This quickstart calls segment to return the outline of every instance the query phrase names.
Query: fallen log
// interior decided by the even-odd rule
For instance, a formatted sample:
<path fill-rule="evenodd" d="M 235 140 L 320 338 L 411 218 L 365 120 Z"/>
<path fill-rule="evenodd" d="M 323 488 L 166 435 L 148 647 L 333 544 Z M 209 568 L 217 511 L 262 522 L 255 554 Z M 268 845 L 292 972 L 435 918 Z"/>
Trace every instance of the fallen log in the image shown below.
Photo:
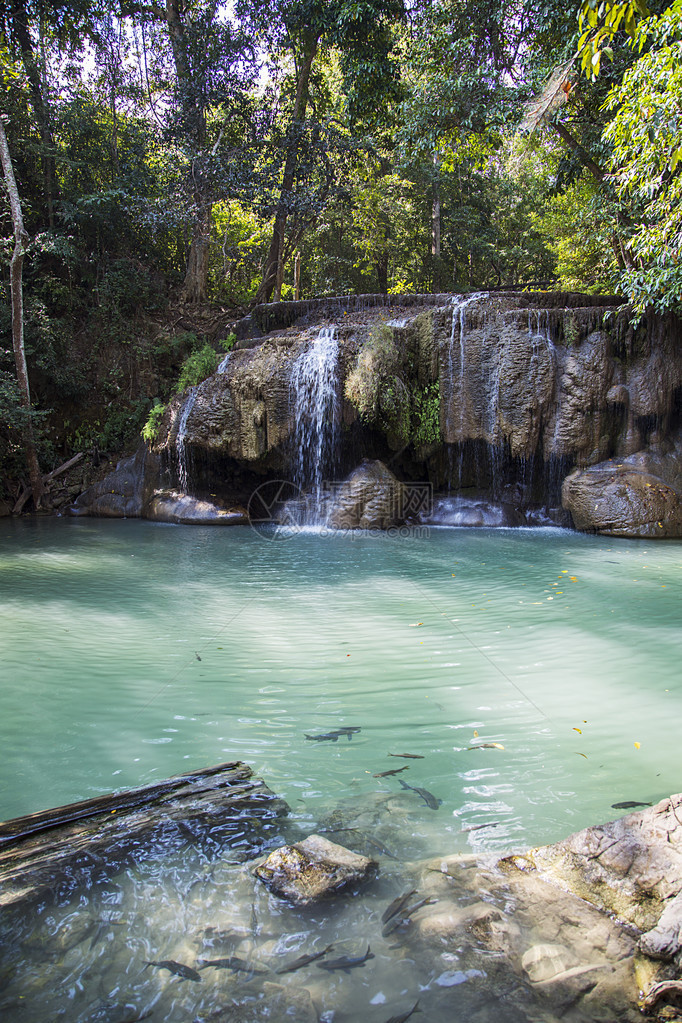
<path fill-rule="evenodd" d="M 238 845 L 247 855 L 256 855 L 277 832 L 279 819 L 287 814 L 289 807 L 252 774 L 251 768 L 241 762 L 232 762 L 182 775 L 137 789 L 114 793 L 40 812 L 0 823 L 0 907 L 36 897 L 45 892 L 74 888 L 93 867 L 105 871 L 144 856 L 149 847 L 160 840 L 176 844 L 209 842 L 215 851 Z"/>
<path fill-rule="evenodd" d="M 42 477 L 42 482 L 44 486 L 52 480 L 82 460 L 84 456 L 84 452 L 79 452 L 61 465 Z M 31 487 L 24 485 L 21 493 L 14 505 L 12 509 L 12 514 L 16 515 L 20 514 L 29 497 L 31 496 Z"/>

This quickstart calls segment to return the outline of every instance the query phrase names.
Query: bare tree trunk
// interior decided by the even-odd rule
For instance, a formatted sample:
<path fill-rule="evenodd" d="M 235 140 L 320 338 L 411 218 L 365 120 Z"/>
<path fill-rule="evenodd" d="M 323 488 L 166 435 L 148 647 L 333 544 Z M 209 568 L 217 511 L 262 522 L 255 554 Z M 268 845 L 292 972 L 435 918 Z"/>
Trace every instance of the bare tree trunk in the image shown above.
<path fill-rule="evenodd" d="M 305 117 L 308 103 L 310 76 L 313 62 L 317 53 L 319 44 L 319 35 L 308 39 L 303 62 L 298 74 L 296 96 L 292 115 L 290 135 L 280 195 L 279 205 L 275 218 L 272 238 L 264 269 L 263 278 L 256 298 L 256 302 L 269 302 L 277 283 L 278 273 L 283 274 L 285 232 L 288 215 L 287 206 L 287 197 L 293 188 L 298 161 L 299 135 L 300 126 Z"/>
<path fill-rule="evenodd" d="M 35 508 L 39 508 L 43 487 L 31 421 L 31 405 L 29 383 L 24 344 L 23 297 L 23 282 L 22 275 L 25 247 L 29 238 L 24 226 L 21 206 L 9 149 L 2 121 L 0 119 L 0 159 L 10 203 L 15 241 L 10 267 L 10 280 L 12 315 L 12 334 L 17 376 L 20 390 L 22 405 L 27 414 L 27 420 L 23 432 L 23 443 Z"/>
<path fill-rule="evenodd" d="M 50 111 L 43 89 L 38 59 L 36 55 L 29 25 L 29 17 L 24 0 L 11 0 L 12 31 L 21 51 L 22 61 L 27 78 L 30 98 L 41 141 L 42 152 L 41 157 L 44 184 L 46 208 L 50 227 L 54 227 L 55 180 L 56 176 L 53 138 Z"/>
<path fill-rule="evenodd" d="M 209 198 L 210 188 L 202 174 L 201 155 L 206 145 L 206 119 L 205 112 L 195 94 L 192 81 L 193 72 L 185 22 L 185 5 L 178 0 L 166 0 L 165 15 L 176 72 L 180 102 L 196 156 L 193 166 L 193 197 L 196 214 L 192 229 L 192 236 L 181 297 L 182 301 L 193 304 L 200 304 L 207 299 L 212 205 Z"/>
<path fill-rule="evenodd" d="M 439 292 L 440 286 L 441 229 L 441 202 L 440 181 L 436 179 L 433 186 L 431 218 L 431 251 L 433 271 L 433 279 L 432 286 L 434 292 Z M 433 161 L 435 172 L 439 172 L 440 159 L 438 154 L 434 154 Z"/>
<path fill-rule="evenodd" d="M 185 279 L 181 295 L 181 300 L 191 304 L 201 304 L 207 300 L 210 245 L 211 219 L 211 206 L 207 206 L 196 219 L 192 229 L 192 239 L 187 264 Z"/>

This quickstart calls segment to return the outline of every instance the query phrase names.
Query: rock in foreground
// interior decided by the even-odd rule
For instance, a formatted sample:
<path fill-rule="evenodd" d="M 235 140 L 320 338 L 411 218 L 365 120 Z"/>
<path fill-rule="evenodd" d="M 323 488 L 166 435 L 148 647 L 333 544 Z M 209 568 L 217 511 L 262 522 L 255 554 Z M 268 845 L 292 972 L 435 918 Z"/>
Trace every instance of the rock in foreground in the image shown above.
<path fill-rule="evenodd" d="M 671 958 L 682 949 L 682 798 L 681 793 L 663 800 L 653 807 L 641 810 L 605 824 L 589 827 L 553 845 L 531 849 L 524 857 L 510 857 L 507 863 L 523 870 L 534 869 L 544 878 L 557 884 L 608 913 L 612 914 L 646 932 L 640 939 L 640 947 L 647 955 L 662 959 Z"/>
<path fill-rule="evenodd" d="M 400 525 L 406 520 L 404 487 L 392 472 L 380 461 L 368 460 L 352 472 L 334 495 L 331 508 L 328 512 L 326 524 L 331 528 L 342 530 L 367 529 L 386 529 Z"/>
<path fill-rule="evenodd" d="M 373 876 L 377 868 L 376 862 L 353 852 L 318 835 L 312 835 L 300 843 L 276 849 L 254 870 L 254 874 L 277 896 L 299 905 L 313 903 L 333 894 L 350 884 L 363 882 Z"/>

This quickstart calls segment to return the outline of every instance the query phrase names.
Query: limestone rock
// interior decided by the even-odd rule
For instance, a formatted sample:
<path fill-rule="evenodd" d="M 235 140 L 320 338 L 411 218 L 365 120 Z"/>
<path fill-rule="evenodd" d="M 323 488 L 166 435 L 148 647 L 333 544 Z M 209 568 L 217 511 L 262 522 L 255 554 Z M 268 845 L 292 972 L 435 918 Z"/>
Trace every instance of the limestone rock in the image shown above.
<path fill-rule="evenodd" d="M 565 946 L 554 944 L 540 944 L 531 947 L 524 954 L 521 961 L 522 968 L 532 983 L 541 983 L 552 979 L 559 975 L 564 973 L 576 965 L 576 959 Z"/>
<path fill-rule="evenodd" d="M 343 483 L 333 497 L 333 502 L 327 514 L 326 524 L 332 529 L 385 529 L 404 523 L 406 516 L 405 491 L 403 485 L 381 461 L 365 461 Z"/>
<path fill-rule="evenodd" d="M 360 883 L 373 876 L 377 868 L 376 862 L 353 852 L 318 835 L 312 835 L 303 841 L 290 846 L 283 846 L 270 853 L 266 860 L 255 868 L 254 873 L 274 894 L 291 902 L 302 905 L 318 901 L 353 883 Z"/>
<path fill-rule="evenodd" d="M 223 509 L 210 502 L 201 500 L 192 496 L 174 491 L 159 491 L 154 494 L 144 510 L 144 517 L 153 521 L 183 524 L 222 525 L 237 525 L 248 524 L 249 520 L 247 512 L 241 508 Z"/>
<path fill-rule="evenodd" d="M 588 902 L 633 924 L 642 930 L 649 931 L 658 924 L 663 910 L 682 889 L 682 793 L 663 800 L 653 807 L 638 811 L 611 822 L 585 829 L 556 844 L 530 850 L 525 861 L 530 860 L 542 877 L 559 885 Z M 514 857 L 501 863 L 515 871 Z M 665 933 L 669 921 L 665 919 L 661 931 Z M 651 944 L 658 940 L 654 935 Z"/>
<path fill-rule="evenodd" d="M 672 960 L 682 948 L 682 892 L 669 903 L 663 911 L 656 927 L 641 936 L 639 940 L 639 948 L 646 955 L 652 958 L 664 960 Z"/>
<path fill-rule="evenodd" d="M 85 515 L 107 517 L 140 517 L 146 505 L 158 484 L 160 468 L 158 456 L 148 450 L 146 445 L 141 445 L 133 456 L 119 462 L 114 472 L 107 475 L 105 479 L 84 491 L 77 499 L 69 510 L 69 514 L 75 516 Z"/>
<path fill-rule="evenodd" d="M 682 452 L 679 442 L 672 452 L 660 454 L 648 451 L 641 451 L 622 459 L 613 459 L 586 469 L 577 469 L 564 480 L 562 491 L 562 504 L 571 514 L 578 529 L 616 536 L 637 537 L 673 538 L 682 536 Z"/>

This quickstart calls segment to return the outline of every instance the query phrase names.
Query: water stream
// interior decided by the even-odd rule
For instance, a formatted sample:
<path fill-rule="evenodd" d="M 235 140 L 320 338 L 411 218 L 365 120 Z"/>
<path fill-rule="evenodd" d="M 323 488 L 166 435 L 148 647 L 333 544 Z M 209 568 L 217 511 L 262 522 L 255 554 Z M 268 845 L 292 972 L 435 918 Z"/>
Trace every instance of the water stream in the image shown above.
<path fill-rule="evenodd" d="M 425 529 L 403 538 L 302 530 L 271 542 L 250 528 L 172 527 L 143 521 L 45 520 L 0 522 L 0 643 L 6 678 L 0 693 L 0 815 L 4 819 L 233 759 L 245 760 L 291 806 L 286 838 L 337 827 L 334 839 L 369 854 L 378 841 L 379 879 L 358 895 L 298 911 L 271 897 L 231 850 L 170 838 L 116 873 L 94 869 L 86 888 L 0 918 L 0 1015 L 14 1023 L 85 1023 L 150 1017 L 167 1021 L 289 1019 L 273 1007 L 274 982 L 289 992 L 308 990 L 321 1020 L 383 1022 L 421 998 L 420 1006 L 435 1023 L 474 1017 L 483 1023 L 526 1018 L 500 1009 L 489 955 L 450 951 L 432 962 L 381 934 L 380 914 L 396 893 L 410 886 L 412 864 L 427 857 L 483 851 L 492 855 L 558 839 L 582 827 L 617 815 L 610 805 L 623 800 L 654 801 L 679 789 L 678 742 L 672 728 L 681 700 L 679 616 L 682 544 L 606 540 L 555 529 Z M 302 952 L 319 951 L 333 941 L 339 953 L 371 947 L 376 957 L 362 969 L 330 974 L 315 967 L 283 977 L 269 971 Z M 243 957 L 266 974 L 202 968 L 199 983 L 144 964 L 172 960 L 191 965 L 228 954 Z M 362 728 L 349 740 L 313 742 L 305 737 L 345 726 Z M 401 778 L 443 800 L 436 812 L 399 783 Z M 398 777 L 375 777 L 396 766 L 408 766 Z M 422 759 L 393 759 L 389 753 L 409 753 Z"/>
<path fill-rule="evenodd" d="M 187 425 L 196 401 L 197 393 L 197 388 L 193 387 L 190 391 L 183 404 L 179 421 L 175 444 L 178 467 L 178 479 L 182 492 L 191 493 L 191 485 L 186 442 Z"/>
<path fill-rule="evenodd" d="M 336 326 L 321 327 L 318 333 L 295 363 L 290 382 L 290 387 L 296 423 L 293 449 L 295 453 L 293 471 L 295 484 L 307 493 L 307 520 L 312 523 L 320 522 L 322 515 L 324 481 L 334 480 L 334 462 L 337 446 L 339 407 L 337 368 L 339 345 Z"/>

